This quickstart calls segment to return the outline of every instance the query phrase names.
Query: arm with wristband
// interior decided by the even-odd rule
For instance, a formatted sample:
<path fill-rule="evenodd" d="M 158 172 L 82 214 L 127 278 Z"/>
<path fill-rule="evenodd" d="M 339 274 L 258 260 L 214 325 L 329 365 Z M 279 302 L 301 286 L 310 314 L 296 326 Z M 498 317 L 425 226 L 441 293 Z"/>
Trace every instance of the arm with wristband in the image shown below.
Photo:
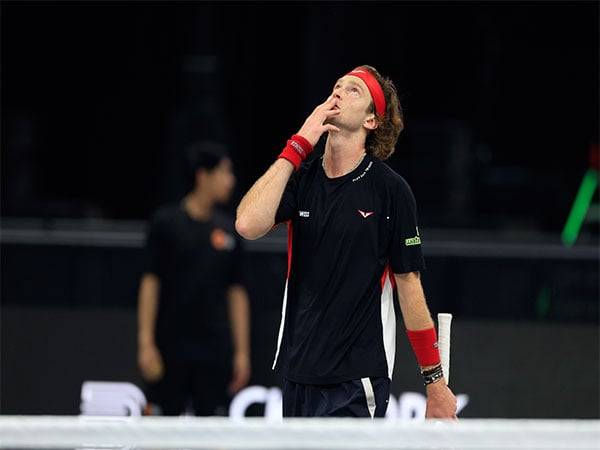
<path fill-rule="evenodd" d="M 277 210 L 287 183 L 294 171 L 299 169 L 302 163 L 310 154 L 323 133 L 340 130 L 333 125 L 325 123 L 327 119 L 340 113 L 334 108 L 336 100 L 332 95 L 325 102 L 317 107 L 306 120 L 299 132 L 291 137 L 277 159 L 260 179 L 259 178 L 245 195 L 237 208 L 236 227 L 237 232 L 244 238 L 252 240 L 260 238 L 270 231 L 274 225 Z"/>
<path fill-rule="evenodd" d="M 394 274 L 395 278 L 400 306 L 408 338 L 421 370 L 426 387 L 427 399 L 426 418 L 435 418 L 456 419 L 456 398 L 447 385 L 443 377 L 439 352 L 437 346 L 437 337 L 433 321 L 427 306 L 420 279 L 419 271 L 400 274 Z"/>

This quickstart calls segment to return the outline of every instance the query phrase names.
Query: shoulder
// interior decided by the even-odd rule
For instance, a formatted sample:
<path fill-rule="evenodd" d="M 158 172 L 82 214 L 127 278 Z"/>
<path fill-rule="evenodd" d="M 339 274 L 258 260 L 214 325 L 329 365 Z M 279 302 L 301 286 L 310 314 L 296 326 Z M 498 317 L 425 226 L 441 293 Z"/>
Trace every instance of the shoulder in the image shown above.
<path fill-rule="evenodd" d="M 395 194 L 407 196 L 413 199 L 413 193 L 411 187 L 404 177 L 395 171 L 386 163 L 376 158 L 373 158 L 373 169 L 375 177 L 373 178 L 382 184 L 385 189 Z"/>
<path fill-rule="evenodd" d="M 156 209 L 152 215 L 151 220 L 152 226 L 163 226 L 167 224 L 171 223 L 176 220 L 182 213 L 179 203 L 170 203 L 162 205 Z"/>
<path fill-rule="evenodd" d="M 319 168 L 321 167 L 321 156 L 318 156 L 302 163 L 298 170 L 294 171 L 290 177 L 287 184 L 286 191 L 295 193 L 313 184 Z"/>
<path fill-rule="evenodd" d="M 294 178 L 298 180 L 316 173 L 317 170 L 321 167 L 322 161 L 322 155 L 314 155 L 316 156 L 309 160 L 302 163 L 300 167 L 292 176 Z"/>

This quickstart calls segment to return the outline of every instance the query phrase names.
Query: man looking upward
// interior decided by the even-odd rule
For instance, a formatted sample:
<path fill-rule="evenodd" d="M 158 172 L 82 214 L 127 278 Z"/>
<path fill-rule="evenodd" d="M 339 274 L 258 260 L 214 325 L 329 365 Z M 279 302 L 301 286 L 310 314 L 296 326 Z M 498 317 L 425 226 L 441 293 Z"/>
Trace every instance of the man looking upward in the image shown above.
<path fill-rule="evenodd" d="M 427 418 L 456 418 L 456 399 L 443 379 L 434 325 L 424 297 L 419 272 L 424 266 L 417 223 L 415 199 L 406 181 L 382 162 L 391 155 L 403 125 L 401 109 L 394 85 L 370 66 L 360 66 L 337 80 L 330 97 L 313 111 L 296 135 L 292 136 L 277 160 L 244 196 L 237 210 L 236 230 L 247 240 L 263 237 L 276 224 L 286 222 L 288 226 L 288 271 L 278 343 L 274 365 L 283 375 L 283 413 L 285 417 L 303 416 L 384 417 L 386 412 L 394 361 L 396 328 L 393 299 L 395 288 L 408 336 L 423 374 L 427 393 Z M 309 163 L 304 161 L 325 131 L 327 135 L 324 156 Z"/>

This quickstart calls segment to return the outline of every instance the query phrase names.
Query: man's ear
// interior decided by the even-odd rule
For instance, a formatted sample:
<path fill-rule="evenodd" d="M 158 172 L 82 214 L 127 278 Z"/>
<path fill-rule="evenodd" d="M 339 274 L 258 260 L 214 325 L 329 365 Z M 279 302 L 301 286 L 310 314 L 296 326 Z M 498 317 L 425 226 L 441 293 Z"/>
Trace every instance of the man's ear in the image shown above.
<path fill-rule="evenodd" d="M 367 129 L 371 131 L 376 129 L 379 125 L 378 119 L 376 117 L 374 113 L 369 113 L 366 118 L 363 124 L 363 126 Z"/>

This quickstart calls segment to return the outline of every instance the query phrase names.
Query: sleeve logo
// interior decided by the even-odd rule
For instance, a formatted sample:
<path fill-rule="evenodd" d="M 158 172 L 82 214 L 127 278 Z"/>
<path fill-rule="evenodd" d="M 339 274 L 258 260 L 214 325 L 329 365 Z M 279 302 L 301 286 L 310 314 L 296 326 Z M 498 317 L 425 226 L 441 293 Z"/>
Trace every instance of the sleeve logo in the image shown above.
<path fill-rule="evenodd" d="M 417 226 L 416 231 L 417 235 L 414 237 L 405 239 L 405 246 L 409 246 L 420 245 L 421 243 L 421 239 L 419 235 L 419 231 Z"/>

